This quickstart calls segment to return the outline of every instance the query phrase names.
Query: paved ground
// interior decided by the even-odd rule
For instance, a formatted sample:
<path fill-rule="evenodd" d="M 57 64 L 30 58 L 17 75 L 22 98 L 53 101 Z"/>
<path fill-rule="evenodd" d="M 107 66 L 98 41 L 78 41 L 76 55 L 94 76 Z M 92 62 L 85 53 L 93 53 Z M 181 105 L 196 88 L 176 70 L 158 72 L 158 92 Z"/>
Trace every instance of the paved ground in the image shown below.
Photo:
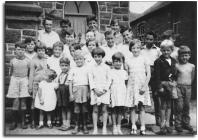
<path fill-rule="evenodd" d="M 8 136 L 17 135 L 57 135 L 61 136 L 66 135 L 72 135 L 71 130 L 67 131 L 61 131 L 56 127 L 55 127 L 52 129 L 44 128 L 40 130 L 31 129 L 31 128 L 26 129 L 22 129 L 18 128 L 15 130 L 10 131 L 9 128 L 9 124 L 6 123 L 5 130 L 5 135 L 10 135 Z M 160 130 L 159 127 L 155 126 L 155 120 L 154 116 L 148 113 L 147 112 L 145 117 L 146 119 L 146 126 L 147 128 L 146 135 L 156 135 L 156 131 L 157 132 Z M 193 103 L 191 109 L 190 113 L 191 119 L 191 124 L 193 127 L 195 131 L 194 135 L 195 134 L 197 134 L 197 128 L 196 123 L 197 125 L 196 118 L 197 111 L 196 107 L 196 103 Z M 130 134 L 130 130 L 125 124 L 124 126 L 123 124 L 122 129 L 124 135 L 128 135 Z M 190 134 L 186 131 L 185 131 L 181 134 L 180 134 L 175 131 L 174 130 L 173 135 L 193 135 L 191 134 Z M 109 125 L 108 128 L 108 135 L 112 135 L 112 126 Z M 93 130 L 91 124 L 89 127 L 90 132 L 89 135 L 91 135 Z M 102 131 L 103 130 L 99 129 L 99 135 L 102 135 Z M 81 132 L 77 135 L 83 135 L 83 133 Z"/>

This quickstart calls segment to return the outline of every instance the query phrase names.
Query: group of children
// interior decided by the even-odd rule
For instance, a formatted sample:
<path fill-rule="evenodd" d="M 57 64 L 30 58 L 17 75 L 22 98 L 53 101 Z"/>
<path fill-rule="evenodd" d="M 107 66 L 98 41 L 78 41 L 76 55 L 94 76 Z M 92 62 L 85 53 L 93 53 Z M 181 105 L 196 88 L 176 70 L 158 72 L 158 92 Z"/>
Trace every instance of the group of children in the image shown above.
<path fill-rule="evenodd" d="M 130 30 L 127 30 L 122 33 L 125 44 L 121 47 L 116 44 L 114 40 L 118 34 L 112 31 L 105 31 L 106 45 L 102 46 L 96 41 L 94 32 L 90 31 L 86 32 L 86 44 L 83 45 L 75 42 L 69 43 L 65 45 L 59 41 L 53 44 L 53 53 L 50 57 L 45 54 L 46 50 L 45 44 L 39 41 L 35 42 L 32 38 L 27 38 L 23 43 L 16 43 L 15 47 L 16 57 L 10 61 L 11 71 L 10 70 L 11 79 L 7 97 L 13 99 L 13 118 L 10 130 L 16 129 L 18 120 L 17 119 L 18 111 L 21 111 L 22 127 L 24 129 L 28 128 L 25 122 L 25 111 L 27 107 L 26 101 L 28 97 L 32 97 L 30 106 L 31 110 L 31 128 L 42 129 L 46 121 L 48 128 L 52 128 L 54 123 L 61 130 L 66 131 L 71 129 L 71 122 L 72 116 L 74 116 L 75 126 L 71 134 L 77 134 L 80 130 L 82 124 L 83 134 L 90 134 L 87 125 L 87 119 L 93 118 L 93 134 L 98 134 L 98 117 L 101 113 L 103 123 L 102 134 L 107 134 L 107 126 L 109 111 L 112 117 L 113 127 L 113 134 L 122 136 L 121 123 L 122 118 L 125 117 L 125 111 L 130 112 L 131 128 L 131 134 L 137 134 L 136 119 L 136 113 L 137 107 L 140 111 L 139 116 L 141 125 L 140 130 L 140 134 L 145 135 L 146 131 L 145 106 L 151 106 L 149 83 L 151 76 L 150 65 L 147 58 L 142 53 L 142 43 L 137 39 L 128 39 L 132 36 Z M 189 47 L 185 46 L 181 46 L 178 52 L 178 62 L 171 57 L 174 45 L 171 40 L 163 40 L 160 46 L 161 55 L 154 63 L 154 71 L 152 75 L 154 78 L 154 83 L 152 88 L 161 101 L 160 109 L 161 115 L 161 132 L 164 134 L 172 132 L 169 122 L 171 110 L 171 100 L 176 99 L 176 112 L 175 126 L 177 131 L 182 132 L 182 127 L 192 131 L 190 124 L 189 111 L 189 105 L 191 93 L 191 86 L 194 76 L 195 66 L 189 63 L 190 53 Z M 35 109 L 39 109 L 39 123 L 36 127 L 35 116 L 36 116 Z"/>

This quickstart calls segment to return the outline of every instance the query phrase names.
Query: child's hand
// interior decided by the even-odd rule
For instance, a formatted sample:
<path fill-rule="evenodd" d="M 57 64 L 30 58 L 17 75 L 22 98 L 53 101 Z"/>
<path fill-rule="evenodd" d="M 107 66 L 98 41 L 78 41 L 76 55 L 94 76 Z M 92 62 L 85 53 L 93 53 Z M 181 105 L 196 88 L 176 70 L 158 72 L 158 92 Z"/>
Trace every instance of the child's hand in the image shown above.
<path fill-rule="evenodd" d="M 164 93 L 164 88 L 160 88 L 159 90 L 158 88 L 158 92 L 162 93 L 163 91 Z"/>
<path fill-rule="evenodd" d="M 40 102 L 41 105 L 45 104 L 44 103 L 43 99 L 41 99 Z"/>
<path fill-rule="evenodd" d="M 147 88 L 147 87 L 143 85 L 139 91 L 140 95 L 143 95 L 145 92 Z"/>
<path fill-rule="evenodd" d="M 70 102 L 74 101 L 74 96 L 72 95 L 71 94 L 69 98 Z"/>
<path fill-rule="evenodd" d="M 32 89 L 28 89 L 29 94 L 32 95 L 33 94 L 33 90 Z"/>
<path fill-rule="evenodd" d="M 98 97 L 101 96 L 102 93 L 97 89 L 93 89 L 95 95 L 96 94 Z"/>

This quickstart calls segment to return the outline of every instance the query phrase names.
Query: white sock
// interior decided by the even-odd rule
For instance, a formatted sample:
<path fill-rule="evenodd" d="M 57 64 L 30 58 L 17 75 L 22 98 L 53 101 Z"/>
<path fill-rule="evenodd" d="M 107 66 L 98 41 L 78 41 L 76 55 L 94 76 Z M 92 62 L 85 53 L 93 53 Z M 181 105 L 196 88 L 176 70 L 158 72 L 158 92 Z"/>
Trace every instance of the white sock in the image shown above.
<path fill-rule="evenodd" d="M 43 121 L 39 121 L 39 125 L 41 126 L 45 125 L 43 123 Z"/>
<path fill-rule="evenodd" d="M 70 120 L 66 120 L 67 126 L 70 127 L 70 123 L 71 121 Z"/>
<path fill-rule="evenodd" d="M 67 125 L 67 121 L 65 120 L 63 120 L 63 125 Z"/>
<path fill-rule="evenodd" d="M 47 122 L 48 125 L 52 123 L 51 122 L 49 119 Z"/>

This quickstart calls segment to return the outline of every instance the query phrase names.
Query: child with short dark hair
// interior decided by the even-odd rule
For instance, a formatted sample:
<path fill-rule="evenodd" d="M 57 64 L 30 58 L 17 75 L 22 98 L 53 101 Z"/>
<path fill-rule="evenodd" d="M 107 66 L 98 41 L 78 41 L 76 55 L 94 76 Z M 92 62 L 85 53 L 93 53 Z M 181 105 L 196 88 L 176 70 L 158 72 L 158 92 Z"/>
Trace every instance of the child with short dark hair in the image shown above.
<path fill-rule="evenodd" d="M 35 46 L 36 44 L 34 39 L 30 37 L 26 38 L 24 42 L 26 45 L 26 49 L 25 56 L 31 60 L 32 60 L 32 59 L 36 54 L 35 50 L 34 52 Z"/>
<path fill-rule="evenodd" d="M 110 106 L 112 107 L 112 111 L 113 127 L 113 134 L 117 134 L 121 135 L 123 134 L 121 130 L 121 121 L 124 108 L 125 104 L 126 94 L 126 85 L 125 85 L 127 78 L 128 80 L 128 75 L 126 71 L 122 69 L 121 68 L 125 60 L 125 59 L 122 53 L 118 52 L 112 56 L 113 68 L 110 73 L 111 75 L 111 85 L 110 90 L 111 98 L 111 102 Z"/>
<path fill-rule="evenodd" d="M 62 72 L 59 74 L 58 79 L 59 86 L 57 90 L 57 100 L 58 114 L 61 118 L 62 115 L 62 125 L 60 129 L 59 130 L 65 131 L 69 129 L 70 127 L 71 115 L 71 111 L 72 107 L 69 93 L 69 83 L 68 78 L 70 67 L 70 60 L 68 58 L 64 57 L 62 57 L 59 62 L 60 66 Z"/>
<path fill-rule="evenodd" d="M 26 48 L 25 44 L 20 43 L 16 43 L 15 46 L 15 51 L 16 57 L 11 60 L 10 63 L 10 72 L 11 78 L 9 86 L 8 93 L 6 97 L 9 98 L 13 99 L 12 104 L 13 102 L 12 113 L 12 123 L 9 129 L 12 130 L 16 129 L 18 120 L 19 119 L 21 119 L 22 126 L 20 127 L 23 129 L 27 129 L 27 125 L 25 123 L 25 111 L 27 106 L 26 103 L 26 98 L 30 96 L 28 92 L 28 76 L 30 67 L 30 63 L 29 59 L 25 57 L 24 53 Z M 20 114 L 20 118 L 19 117 Z"/>
<path fill-rule="evenodd" d="M 169 133 L 170 135 L 172 132 L 172 128 L 171 128 L 169 123 L 171 112 L 171 103 L 173 91 L 171 89 L 170 91 L 170 86 L 174 85 L 176 82 L 175 83 L 176 77 L 176 70 L 175 66 L 177 61 L 170 56 L 172 52 L 173 42 L 170 40 L 164 40 L 161 44 L 160 46 L 162 54 L 154 63 L 154 77 L 155 85 L 156 85 L 155 89 L 158 93 L 158 95 L 160 98 L 161 103 L 160 107 L 161 117 L 161 129 L 160 133 L 163 134 Z"/>
<path fill-rule="evenodd" d="M 179 63 L 175 65 L 178 73 L 177 76 L 177 86 L 179 89 L 178 95 L 178 99 L 176 101 L 176 115 L 175 128 L 178 132 L 182 132 L 183 130 L 183 128 L 188 130 L 191 132 L 194 130 L 190 124 L 190 118 L 189 114 L 190 108 L 191 90 L 192 83 L 194 79 L 195 73 L 195 65 L 190 63 L 189 62 L 191 51 L 189 47 L 187 46 L 180 46 L 180 48 L 178 52 L 179 56 L 178 57 Z"/>
<path fill-rule="evenodd" d="M 108 113 L 107 108 L 110 103 L 110 93 L 109 91 L 111 79 L 110 81 L 110 69 L 106 64 L 102 62 L 103 57 L 104 59 L 105 54 L 104 50 L 99 47 L 96 48 L 92 50 L 92 56 L 96 62 L 96 64 L 91 67 L 89 75 L 89 81 L 91 92 L 91 103 L 89 104 L 93 105 L 93 121 L 94 129 L 93 134 L 98 134 L 98 130 L 97 126 L 99 106 L 102 105 L 103 121 L 103 127 L 102 134 L 107 134 L 107 123 Z"/>
<path fill-rule="evenodd" d="M 53 126 L 52 127 L 51 116 L 51 112 L 55 109 L 57 101 L 57 99 L 55 90 L 58 88 L 58 84 L 53 81 L 57 76 L 56 72 L 54 70 L 50 69 L 48 69 L 47 71 L 46 69 L 45 79 L 40 82 L 39 84 L 38 93 L 36 94 L 35 101 L 35 107 L 39 109 L 40 109 L 39 123 L 39 127 L 38 125 L 37 129 L 40 129 L 44 127 L 44 122 L 43 124 L 44 118 L 44 112 L 46 112 L 47 116 L 47 125 L 50 130 Z"/>

